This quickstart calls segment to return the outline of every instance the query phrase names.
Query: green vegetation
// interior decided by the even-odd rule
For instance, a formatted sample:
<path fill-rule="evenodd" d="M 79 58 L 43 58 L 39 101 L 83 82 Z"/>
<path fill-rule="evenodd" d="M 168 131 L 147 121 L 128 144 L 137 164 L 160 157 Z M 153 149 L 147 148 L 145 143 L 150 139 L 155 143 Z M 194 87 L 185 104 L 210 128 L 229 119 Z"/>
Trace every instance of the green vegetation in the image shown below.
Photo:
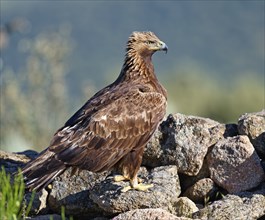
<path fill-rule="evenodd" d="M 61 206 L 61 216 L 62 220 L 66 220 L 65 207 L 63 206 Z M 73 216 L 71 216 L 70 215 L 69 220 L 73 220 Z"/>
<path fill-rule="evenodd" d="M 24 200 L 24 197 L 25 187 L 22 175 L 20 171 L 19 174 L 14 177 L 14 181 L 12 185 L 11 183 L 11 179 L 10 174 L 6 174 L 5 170 L 2 166 L 2 169 L 0 173 L 0 180 L 1 178 L 0 185 L 0 219 L 3 220 L 9 220 L 26 219 L 30 210 L 33 201 L 34 195 L 34 193 L 33 193 L 29 203 L 28 205 Z"/>

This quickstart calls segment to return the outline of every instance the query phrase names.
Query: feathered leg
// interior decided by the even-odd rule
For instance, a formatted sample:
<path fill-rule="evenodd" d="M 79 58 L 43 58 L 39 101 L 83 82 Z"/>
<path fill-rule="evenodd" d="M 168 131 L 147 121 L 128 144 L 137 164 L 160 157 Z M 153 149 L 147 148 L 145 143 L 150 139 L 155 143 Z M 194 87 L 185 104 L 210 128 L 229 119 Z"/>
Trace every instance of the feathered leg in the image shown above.
<path fill-rule="evenodd" d="M 122 159 L 119 163 L 119 167 L 121 167 L 122 171 L 122 175 L 120 175 L 114 176 L 114 181 L 119 182 L 117 181 L 129 180 L 130 182 L 130 186 L 124 187 L 121 192 L 125 192 L 134 189 L 141 191 L 146 191 L 150 188 L 153 187 L 153 184 L 146 184 L 140 183 L 143 181 L 137 177 L 137 173 L 140 167 L 142 161 L 142 157 L 144 149 L 145 148 L 141 148 L 137 150 L 134 150 L 129 153 L 124 157 Z"/>

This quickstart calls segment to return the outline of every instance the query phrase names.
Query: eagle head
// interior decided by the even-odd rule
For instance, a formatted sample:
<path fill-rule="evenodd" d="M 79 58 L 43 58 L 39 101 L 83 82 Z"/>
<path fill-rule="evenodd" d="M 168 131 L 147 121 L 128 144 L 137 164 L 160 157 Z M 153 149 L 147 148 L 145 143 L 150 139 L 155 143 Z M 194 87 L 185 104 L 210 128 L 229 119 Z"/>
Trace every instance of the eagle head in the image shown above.
<path fill-rule="evenodd" d="M 159 51 L 166 51 L 167 53 L 168 48 L 166 44 L 162 41 L 152 32 L 148 32 L 150 31 L 146 32 L 133 32 L 129 38 L 127 45 L 127 52 L 132 51 L 130 50 L 136 51 L 141 55 L 147 56 L 149 55 L 151 56 L 154 52 Z"/>

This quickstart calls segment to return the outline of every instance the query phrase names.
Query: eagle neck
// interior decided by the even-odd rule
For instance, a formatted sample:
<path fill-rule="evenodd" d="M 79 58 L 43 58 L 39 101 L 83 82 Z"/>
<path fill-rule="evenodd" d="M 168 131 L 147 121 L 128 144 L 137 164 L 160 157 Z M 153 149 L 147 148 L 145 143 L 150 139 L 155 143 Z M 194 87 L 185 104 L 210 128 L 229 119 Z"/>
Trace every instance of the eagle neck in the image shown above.
<path fill-rule="evenodd" d="M 139 55 L 134 51 L 136 53 L 131 53 L 133 52 L 127 50 L 127 54 L 126 54 L 124 63 L 119 76 L 113 84 L 114 85 L 124 82 L 129 81 L 133 81 L 140 82 L 142 83 L 151 85 L 154 89 L 162 94 L 166 97 L 167 97 L 167 93 L 163 86 L 160 84 L 154 72 L 154 67 L 152 61 L 152 54 L 144 56 Z"/>
<path fill-rule="evenodd" d="M 122 68 L 120 76 L 125 80 L 138 80 L 140 79 L 145 82 L 155 79 L 156 79 L 156 77 L 154 73 L 154 67 L 152 61 L 152 54 L 142 55 L 138 54 L 134 51 L 128 51 L 125 58 L 124 64 Z"/>

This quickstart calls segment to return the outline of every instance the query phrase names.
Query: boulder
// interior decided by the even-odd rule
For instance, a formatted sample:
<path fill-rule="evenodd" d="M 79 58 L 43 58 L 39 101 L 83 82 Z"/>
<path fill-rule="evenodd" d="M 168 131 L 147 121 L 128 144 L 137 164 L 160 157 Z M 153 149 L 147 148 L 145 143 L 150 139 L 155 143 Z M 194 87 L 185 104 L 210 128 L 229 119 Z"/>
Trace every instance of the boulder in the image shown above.
<path fill-rule="evenodd" d="M 4 167 L 6 172 L 9 173 L 13 173 L 17 171 L 19 167 L 22 167 L 26 163 L 37 156 L 38 154 L 37 152 L 30 150 L 18 153 L 13 153 L 0 150 L 0 167 Z"/>
<path fill-rule="evenodd" d="M 63 219 L 60 215 L 56 214 L 51 214 L 53 215 L 39 215 L 35 217 L 29 219 L 32 220 L 63 220 Z M 68 220 L 68 218 L 65 219 Z"/>
<path fill-rule="evenodd" d="M 199 172 L 196 176 L 189 176 L 185 174 L 181 174 L 180 172 L 179 176 L 182 192 L 184 192 L 190 187 L 200 180 L 206 178 L 210 178 L 210 174 L 208 166 L 207 161 L 208 160 L 204 159 L 203 164 Z"/>
<path fill-rule="evenodd" d="M 260 112 L 252 113 L 247 113 L 241 116 L 238 121 L 238 130 L 241 135 L 247 135 L 257 152 L 259 156 L 263 159 L 265 159 L 265 109 Z"/>
<path fill-rule="evenodd" d="M 192 217 L 192 215 L 198 211 L 200 210 L 198 208 L 195 204 L 195 203 L 188 198 L 186 197 L 181 197 L 177 199 L 176 204 L 176 215 L 180 217 Z"/>
<path fill-rule="evenodd" d="M 50 219 L 50 215 L 55 219 L 64 219 L 61 215 L 61 206 L 65 207 L 66 219 L 81 219 L 103 220 L 112 219 L 116 220 L 123 219 L 170 219 L 174 220 L 203 219 L 258 219 L 265 215 L 265 176 L 263 166 L 265 170 L 264 143 L 264 111 L 257 113 L 251 113 L 241 116 L 237 125 L 233 124 L 222 124 L 210 119 L 179 114 L 170 115 L 159 127 L 145 149 L 142 166 L 138 174 L 144 184 L 154 184 L 146 192 L 134 190 L 122 192 L 123 187 L 129 186 L 129 181 L 113 182 L 113 172 L 95 173 L 84 170 L 72 175 L 72 168 L 68 168 L 63 174 L 55 178 L 51 185 L 36 194 L 30 213 L 31 219 Z M 31 159 L 36 157 L 39 153 L 32 151 L 27 151 L 19 153 L 11 153 L 0 151 L 0 166 L 4 167 L 7 173 L 13 173 Z M 25 201 L 29 201 L 31 193 L 26 192 Z M 259 155 L 264 160 L 260 160 Z"/>
<path fill-rule="evenodd" d="M 11 178 L 12 180 L 14 176 L 15 175 L 12 175 L 18 171 L 18 169 L 23 167 L 25 163 L 29 162 L 32 159 L 36 158 L 38 154 L 36 151 L 31 150 L 27 150 L 23 152 L 15 153 L 8 152 L 2 151 L 0 149 L 0 167 L 4 167 L 6 173 L 11 174 Z M 49 210 L 46 199 L 47 199 L 48 193 L 45 189 L 44 189 L 39 192 L 35 193 L 33 199 L 31 208 L 29 214 L 32 215 L 36 215 L 42 213 L 42 214 L 46 214 Z M 32 198 L 32 193 L 26 191 L 25 193 L 24 200 L 27 205 L 31 200 Z"/>
<path fill-rule="evenodd" d="M 230 219 L 251 220 L 255 220 L 265 215 L 265 191 L 255 193 L 245 192 L 238 195 L 227 195 L 221 200 L 216 201 L 208 205 L 202 209 L 193 216 L 194 218 L 198 218 L 202 220 L 214 219 L 223 220 Z"/>
<path fill-rule="evenodd" d="M 131 190 L 127 192 L 121 192 L 121 189 L 129 184 L 128 182 L 113 182 L 112 176 L 106 179 L 100 183 L 95 185 L 92 189 L 90 193 L 90 199 L 92 199 L 94 203 L 96 203 L 101 211 L 106 213 L 111 216 L 112 215 L 117 214 L 135 209 L 152 208 L 162 208 L 172 213 L 176 212 L 175 211 L 175 202 L 181 192 L 177 172 L 177 166 L 165 166 L 152 169 L 154 170 L 148 171 L 142 167 L 139 173 L 139 177 L 143 179 L 145 184 L 151 183 L 155 185 L 146 192 L 142 191 Z"/>
<path fill-rule="evenodd" d="M 198 203 L 206 203 L 206 201 L 208 201 L 216 196 L 218 189 L 214 182 L 209 178 L 205 178 L 198 181 L 184 192 L 183 196 L 185 196 L 192 200 L 193 202 Z"/>
<path fill-rule="evenodd" d="M 108 173 L 94 173 L 89 171 L 83 170 L 76 173 L 72 176 L 72 168 L 69 168 L 61 175 L 55 179 L 52 184 L 52 188 L 49 194 L 48 201 L 49 207 L 56 213 L 61 213 L 61 206 L 65 206 L 65 213 L 71 215 L 75 216 L 77 218 L 90 218 L 100 216 L 102 215 L 102 211 L 89 197 L 90 190 L 95 186 L 95 184 L 99 183 L 105 179 Z"/>
<path fill-rule="evenodd" d="M 143 160 L 143 164 L 150 167 L 154 167 L 166 165 L 177 165 L 179 172 L 191 176 L 197 175 L 202 167 L 204 158 L 209 147 L 216 143 L 217 141 L 225 136 L 234 135 L 235 127 L 223 125 L 210 119 L 192 116 L 186 116 L 178 113 L 173 115 L 170 114 L 166 120 L 160 125 L 160 129 L 157 130 L 145 149 Z"/>
<path fill-rule="evenodd" d="M 261 165 L 260 160 L 254 148 L 249 140 L 247 136 L 241 136 L 229 137 L 219 141 L 210 151 L 207 156 L 207 160 L 209 167 L 211 179 L 217 184 L 225 189 L 230 193 L 235 193 L 247 190 L 257 186 L 263 181 L 265 180 L 265 175 Z"/>
<path fill-rule="evenodd" d="M 160 208 L 153 209 L 151 208 L 149 209 L 137 209 L 133 210 L 120 214 L 112 219 L 113 220 L 159 220 L 190 220 L 190 218 L 180 217 L 178 217 Z"/>
<path fill-rule="evenodd" d="M 71 169 L 69 169 L 65 172 L 53 182 L 51 191 L 49 195 L 48 202 L 50 207 L 54 212 L 59 213 L 62 205 L 65 206 L 66 214 L 72 215 L 78 218 L 93 218 L 103 216 L 112 216 L 119 213 L 139 208 L 156 208 L 161 207 L 174 213 L 174 202 L 180 194 L 180 187 L 178 179 L 177 170 L 176 166 L 157 167 L 151 171 L 147 171 L 144 167 L 141 168 L 139 174 L 140 178 L 144 180 L 144 183 L 151 183 L 155 185 L 147 192 L 132 190 L 124 193 L 120 190 L 129 184 L 129 182 L 114 182 L 112 174 L 107 177 L 107 173 L 102 174 L 98 174 L 87 171 L 82 171 L 77 175 L 71 176 Z"/>

